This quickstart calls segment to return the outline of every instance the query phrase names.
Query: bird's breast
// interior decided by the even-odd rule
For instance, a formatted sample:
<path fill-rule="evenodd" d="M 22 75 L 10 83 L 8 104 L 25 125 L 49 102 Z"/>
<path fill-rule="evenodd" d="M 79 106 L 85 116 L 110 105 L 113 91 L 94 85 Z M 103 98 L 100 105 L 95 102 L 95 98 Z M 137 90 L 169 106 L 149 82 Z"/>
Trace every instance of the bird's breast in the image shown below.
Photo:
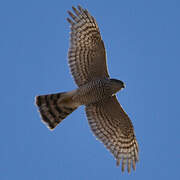
<path fill-rule="evenodd" d="M 77 89 L 77 92 L 75 96 L 74 95 L 74 100 L 81 104 L 86 105 L 100 101 L 110 96 L 112 96 L 112 93 L 110 83 L 107 81 L 103 79 L 102 81 L 101 79 L 99 80 L 92 81 L 84 85 Z"/>

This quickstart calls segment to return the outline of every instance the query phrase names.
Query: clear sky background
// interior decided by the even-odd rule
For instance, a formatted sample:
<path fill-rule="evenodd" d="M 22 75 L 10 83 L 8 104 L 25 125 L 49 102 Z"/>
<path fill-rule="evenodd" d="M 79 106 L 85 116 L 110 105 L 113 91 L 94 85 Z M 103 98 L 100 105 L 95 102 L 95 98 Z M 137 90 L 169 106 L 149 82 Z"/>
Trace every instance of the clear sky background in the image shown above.
<path fill-rule="evenodd" d="M 10 180 L 14 179 L 23 180 L 84 180 L 101 179 L 105 180 L 132 179 L 159 180 L 180 179 L 179 169 L 180 151 L 180 112 L 180 29 L 180 0 L 119 0 L 115 1 L 81 0 L 56 0 L 52 1 L 42 0 L 33 0 L 29 1 L 21 0 L 1 0 L 0 5 L 0 78 L 1 82 L 0 91 L 1 124 L 0 137 L 0 180 Z M 126 88 L 118 94 L 118 98 L 133 122 L 140 150 L 140 160 L 135 171 L 130 174 L 126 172 L 122 174 L 121 169 L 116 167 L 115 159 L 92 134 L 87 121 L 83 107 L 78 109 L 58 126 L 53 132 L 49 131 L 41 121 L 34 103 L 34 96 L 41 94 L 45 94 L 71 90 L 76 87 L 70 75 L 67 63 L 67 52 L 69 45 L 69 25 L 66 20 L 67 12 L 73 6 L 79 4 L 88 9 L 98 22 L 103 40 L 106 46 L 109 70 L 111 77 L 118 78 L 125 82 Z"/>

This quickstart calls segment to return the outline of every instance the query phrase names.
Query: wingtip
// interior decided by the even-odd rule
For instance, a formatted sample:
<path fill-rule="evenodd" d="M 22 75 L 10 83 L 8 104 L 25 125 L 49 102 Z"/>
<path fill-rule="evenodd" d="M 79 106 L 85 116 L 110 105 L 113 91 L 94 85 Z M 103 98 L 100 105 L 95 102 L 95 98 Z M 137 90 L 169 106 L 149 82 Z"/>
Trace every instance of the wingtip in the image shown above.
<path fill-rule="evenodd" d="M 74 23 L 70 18 L 66 18 L 66 19 L 72 26 Z"/>
<path fill-rule="evenodd" d="M 73 6 L 72 7 L 72 8 L 75 12 L 76 8 Z"/>
<path fill-rule="evenodd" d="M 131 169 L 131 159 L 128 159 L 128 172 L 130 175 Z"/>
<path fill-rule="evenodd" d="M 67 12 L 71 17 L 72 13 L 70 10 L 67 10 Z"/>
<path fill-rule="evenodd" d="M 77 6 L 80 11 L 83 12 L 84 9 L 79 5 Z"/>
<path fill-rule="evenodd" d="M 136 165 L 135 160 L 133 160 L 132 165 L 134 172 L 136 169 Z"/>
<path fill-rule="evenodd" d="M 120 159 L 117 159 L 116 162 L 116 163 L 117 168 L 120 164 Z"/>
<path fill-rule="evenodd" d="M 122 160 L 122 164 L 121 162 L 120 164 L 120 159 L 117 159 L 116 162 L 116 166 L 119 167 L 120 165 L 121 164 L 121 169 L 122 173 L 125 172 L 126 164 L 127 166 L 127 171 L 130 175 L 131 171 L 131 167 L 135 172 L 136 168 L 136 161 L 134 160 L 128 160 L 127 164 L 128 163 L 127 165 L 125 161 L 126 160 Z"/>

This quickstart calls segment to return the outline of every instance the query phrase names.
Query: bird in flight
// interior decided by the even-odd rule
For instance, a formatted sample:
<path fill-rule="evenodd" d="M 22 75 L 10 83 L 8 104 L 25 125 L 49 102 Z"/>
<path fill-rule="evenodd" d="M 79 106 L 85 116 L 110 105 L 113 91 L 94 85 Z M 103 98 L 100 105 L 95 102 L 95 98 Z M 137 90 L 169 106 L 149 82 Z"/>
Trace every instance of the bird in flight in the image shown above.
<path fill-rule="evenodd" d="M 74 14 L 70 11 L 67 12 L 70 16 L 67 20 L 70 24 L 71 28 L 70 39 L 70 47 L 68 53 L 68 62 L 72 76 L 73 76 L 74 80 L 78 87 L 74 90 L 67 92 L 63 92 L 54 94 L 42 95 L 36 97 L 36 104 L 40 113 L 43 122 L 52 130 L 64 119 L 81 105 L 85 105 L 85 110 L 90 128 L 94 134 L 115 157 L 117 166 L 121 164 L 122 171 L 124 171 L 126 166 L 128 171 L 130 174 L 131 167 L 135 170 L 138 159 L 138 143 L 137 143 L 132 123 L 128 116 L 118 101 L 115 94 L 126 86 L 124 84 L 121 80 L 110 78 L 107 68 L 105 47 L 97 24 L 95 18 L 85 9 L 78 5 L 78 8 L 72 7 Z"/>

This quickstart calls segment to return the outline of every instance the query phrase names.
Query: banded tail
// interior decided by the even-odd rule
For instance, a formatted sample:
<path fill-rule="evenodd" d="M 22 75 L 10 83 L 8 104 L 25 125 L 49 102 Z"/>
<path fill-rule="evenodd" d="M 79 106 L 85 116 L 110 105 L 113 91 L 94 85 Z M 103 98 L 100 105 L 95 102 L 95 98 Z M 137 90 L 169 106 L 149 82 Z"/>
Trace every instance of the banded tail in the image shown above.
<path fill-rule="evenodd" d="M 54 94 L 44 95 L 36 96 L 36 104 L 38 108 L 43 122 L 52 130 L 64 119 L 76 109 L 79 105 L 73 102 L 72 97 L 74 95 L 75 91 L 70 91 L 72 92 L 66 92 Z"/>

